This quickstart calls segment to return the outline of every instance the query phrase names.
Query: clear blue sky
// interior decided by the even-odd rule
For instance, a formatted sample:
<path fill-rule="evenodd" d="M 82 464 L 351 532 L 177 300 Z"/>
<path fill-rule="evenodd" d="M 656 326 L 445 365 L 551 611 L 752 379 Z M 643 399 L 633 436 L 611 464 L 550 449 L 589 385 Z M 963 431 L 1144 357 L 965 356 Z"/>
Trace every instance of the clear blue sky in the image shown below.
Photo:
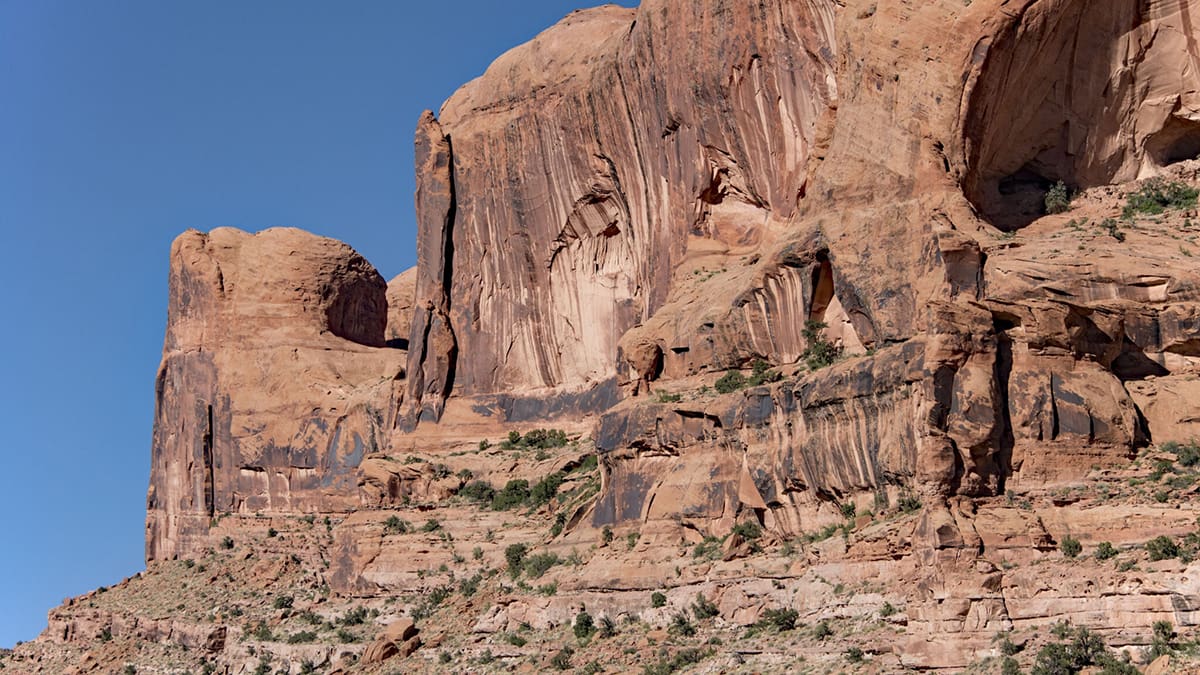
<path fill-rule="evenodd" d="M 0 647 L 31 639 L 44 628 L 46 611 L 66 598 L 143 570 L 143 526 L 155 379 L 164 327 L 168 252 L 173 237 L 186 228 L 297 226 L 348 242 L 390 278 L 415 262 L 411 137 L 420 111 L 438 106 L 456 87 L 481 73 L 496 55 L 530 38 L 579 5 L 580 0 L 461 1 L 143 0 L 0 0 L 0 307 L 4 321 L 0 336 L 0 512 L 4 519 L 0 561 Z"/>

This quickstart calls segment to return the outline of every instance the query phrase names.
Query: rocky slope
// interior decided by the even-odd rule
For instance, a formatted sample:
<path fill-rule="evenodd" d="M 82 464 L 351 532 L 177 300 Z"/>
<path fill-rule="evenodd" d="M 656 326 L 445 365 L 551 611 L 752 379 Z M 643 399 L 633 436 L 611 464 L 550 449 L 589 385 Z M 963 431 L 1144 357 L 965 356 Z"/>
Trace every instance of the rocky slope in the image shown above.
<path fill-rule="evenodd" d="M 184 233 L 173 247 L 168 325 L 159 382 L 147 524 L 147 573 L 54 610 L 46 635 L 0 660 L 21 672 L 107 672 L 127 664 L 140 672 L 381 672 L 576 669 L 729 672 L 938 669 L 1007 672 L 1045 658 L 1080 625 L 1137 661 L 1171 652 L 1153 670 L 1185 672 L 1200 610 L 1195 445 L 1200 420 L 1200 226 L 1195 224 L 1200 145 L 1195 15 L 1200 1 L 1093 4 L 1077 0 L 645 2 L 636 11 L 612 6 L 577 12 L 498 61 L 417 124 L 418 266 L 388 284 L 348 246 L 295 231 Z M 202 582 L 203 603 L 173 603 L 185 585 Z"/>

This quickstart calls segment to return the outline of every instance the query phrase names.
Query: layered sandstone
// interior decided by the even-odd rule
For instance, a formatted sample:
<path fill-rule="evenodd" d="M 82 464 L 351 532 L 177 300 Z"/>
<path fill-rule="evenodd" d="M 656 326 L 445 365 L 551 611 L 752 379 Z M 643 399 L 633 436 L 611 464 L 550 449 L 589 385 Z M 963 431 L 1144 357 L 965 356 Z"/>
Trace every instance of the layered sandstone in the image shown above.
<path fill-rule="evenodd" d="M 156 560 L 190 552 L 209 529 L 210 520 L 227 513 L 318 513 L 357 507 L 357 468 L 363 456 L 381 448 L 392 413 L 395 382 L 403 376 L 404 351 L 383 348 L 387 317 L 386 284 L 375 269 L 347 245 L 292 229 L 273 229 L 254 235 L 227 228 L 204 234 L 191 230 L 175 240 L 171 251 L 169 308 L 163 359 L 159 369 L 147 521 L 147 559 Z"/>
<path fill-rule="evenodd" d="M 1097 4 L 1079 0 L 647 2 L 635 10 L 611 6 L 577 12 L 505 56 L 417 124 L 418 266 L 388 283 L 348 246 L 293 230 L 186 232 L 172 247 L 168 327 L 159 379 L 147 532 L 147 559 L 198 558 L 231 570 L 255 555 L 276 560 L 337 603 L 370 602 L 381 614 L 373 644 L 347 652 L 332 628 L 304 656 L 338 669 L 363 653 L 365 673 L 405 657 L 407 666 L 438 670 L 441 644 L 457 663 L 549 657 L 501 637 L 524 626 L 566 631 L 581 607 L 647 628 L 634 659 L 598 646 L 588 654 L 634 669 L 700 592 L 719 608 L 709 634 L 731 642 L 717 667 L 789 671 L 796 652 L 832 668 L 848 644 L 867 650 L 869 669 L 960 668 L 999 654 L 993 636 L 1008 630 L 1037 646 L 1052 621 L 1071 620 L 1140 655 L 1156 620 L 1187 630 L 1200 621 L 1195 562 L 1147 560 L 1146 540 L 1194 534 L 1196 475 L 1158 445 L 1200 437 L 1200 278 L 1194 206 L 1150 218 L 1122 217 L 1126 196 L 1146 177 L 1200 184 L 1195 0 Z M 248 632 L 228 617 L 132 624 L 120 611 L 71 608 L 55 619 L 53 638 L 73 650 L 106 627 L 124 637 L 204 644 L 230 667 L 249 671 Z M 843 639 L 749 639 L 740 631 L 785 606 L 807 623 L 833 622 Z M 507 512 L 468 494 L 553 476 L 562 481 L 550 499 Z M 513 544 L 569 561 L 515 588 L 499 574 Z M 546 451 L 499 442 L 539 426 L 566 430 L 571 443 Z M 1068 559 L 1057 548 L 1074 537 L 1091 553 L 1106 541 L 1120 549 L 1117 564 Z M 1079 192 L 1068 214 L 1044 215 L 1046 191 L 1059 180 Z M 728 368 L 751 374 L 778 373 L 737 391 L 717 393 L 716 381 Z M 830 365 L 807 358 L 818 341 L 838 349 Z M 419 639 L 398 618 L 431 613 Z M 460 590 L 449 611 L 427 606 L 447 588 Z M 289 649 L 266 641 L 254 650 L 290 660 Z M 262 619 L 299 631 L 287 612 Z M 313 590 L 304 607 L 316 612 L 326 600 Z M 646 606 L 657 589 L 667 605 Z"/>

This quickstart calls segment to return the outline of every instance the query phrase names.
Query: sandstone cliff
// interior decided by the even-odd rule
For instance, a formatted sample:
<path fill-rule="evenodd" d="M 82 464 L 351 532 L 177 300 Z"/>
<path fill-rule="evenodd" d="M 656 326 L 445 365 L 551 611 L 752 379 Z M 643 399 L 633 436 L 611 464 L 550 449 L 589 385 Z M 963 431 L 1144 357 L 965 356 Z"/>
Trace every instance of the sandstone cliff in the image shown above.
<path fill-rule="evenodd" d="M 291 229 L 272 229 L 253 236 L 228 228 L 207 235 L 192 231 L 181 235 L 171 247 L 170 299 L 163 359 L 156 383 L 157 398 L 147 519 L 147 559 L 173 558 L 194 548 L 196 538 L 207 534 L 212 519 L 226 513 L 282 512 L 309 513 L 353 509 L 359 502 L 356 492 L 357 468 L 365 455 L 381 448 L 393 404 L 394 382 L 403 377 L 404 352 L 383 348 L 387 315 L 386 284 L 375 269 L 346 245 Z"/>
<path fill-rule="evenodd" d="M 364 669 L 407 656 L 406 670 L 551 662 L 547 648 L 586 611 L 630 622 L 634 653 L 588 644 L 578 648 L 619 670 L 653 665 L 653 645 L 668 639 L 676 656 L 720 639 L 715 668 L 793 672 L 797 655 L 831 669 L 856 650 L 860 670 L 1001 668 L 1001 633 L 1031 662 L 1056 621 L 1085 625 L 1137 658 L 1153 652 L 1153 624 L 1165 621 L 1187 636 L 1200 619 L 1193 440 L 1200 434 L 1200 306 L 1195 186 L 1200 180 L 1197 0 L 1091 3 L 1082 0 L 645 2 L 636 10 L 610 6 L 577 12 L 498 61 L 417 124 L 418 266 L 388 284 L 349 247 L 295 231 L 186 233 L 173 246 L 168 328 L 159 380 L 147 533 L 148 578 L 131 581 L 96 613 L 71 604 L 55 615 L 49 637 L 69 662 L 99 634 L 146 639 L 124 602 L 178 572 L 176 558 L 246 574 L 246 559 L 278 560 L 270 575 L 304 590 L 293 599 L 330 626 L 307 651 L 279 644 L 280 631 L 308 633 L 290 609 L 255 614 L 277 638 L 252 642 L 256 626 L 225 609 L 201 625 L 231 629 L 211 657 L 232 672 L 251 672 L 256 657 Z M 333 630 L 334 615 L 361 601 L 388 620 L 404 615 L 425 621 L 420 638 L 383 631 L 369 650 Z M 1182 195 L 1140 214 L 1131 195 L 1177 185 Z M 522 629 L 527 625 L 549 637 L 525 650 Z M 1061 188 L 1076 193 L 1055 214 L 1046 209 Z M 708 632 L 681 636 L 681 611 Z M 190 648 L 201 628 L 171 627 Z M 781 629 L 788 612 L 815 632 Z M 1177 555 L 1158 557 L 1160 538 L 1179 543 Z M 518 549 L 550 568 L 513 564 Z"/>

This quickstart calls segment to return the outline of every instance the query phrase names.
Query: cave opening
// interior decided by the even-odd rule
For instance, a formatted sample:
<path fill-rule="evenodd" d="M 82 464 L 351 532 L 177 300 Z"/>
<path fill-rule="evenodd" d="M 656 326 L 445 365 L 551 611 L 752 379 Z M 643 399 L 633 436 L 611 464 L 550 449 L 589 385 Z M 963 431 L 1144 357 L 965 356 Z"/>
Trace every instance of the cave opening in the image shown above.
<path fill-rule="evenodd" d="M 1160 132 L 1148 139 L 1146 146 L 1147 152 L 1157 166 L 1163 167 L 1200 157 L 1200 121 L 1171 116 Z"/>
<path fill-rule="evenodd" d="M 1046 214 L 1046 196 L 1053 186 L 1059 181 L 1052 177 L 1045 175 L 1031 163 L 1027 163 L 1014 173 L 1001 178 L 997 181 L 996 190 L 1000 198 L 987 212 L 996 228 L 1006 231 L 1013 231 L 1019 229 Z"/>
<path fill-rule="evenodd" d="M 1086 0 L 1039 0 L 1012 14 L 975 53 L 979 73 L 968 89 L 968 102 L 962 127 L 965 168 L 961 189 L 980 217 L 1004 232 L 1019 230 L 1046 214 L 1046 194 L 1058 182 L 1074 190 L 1134 180 L 1171 164 L 1200 156 L 1200 122 L 1179 115 L 1180 97 L 1195 89 L 1193 73 L 1180 72 L 1177 83 L 1162 73 L 1179 73 L 1179 55 L 1187 36 L 1154 32 L 1154 19 L 1163 20 L 1150 3 L 1091 3 Z M 1129 53 L 1140 48 L 1136 70 L 1128 66 Z"/>

